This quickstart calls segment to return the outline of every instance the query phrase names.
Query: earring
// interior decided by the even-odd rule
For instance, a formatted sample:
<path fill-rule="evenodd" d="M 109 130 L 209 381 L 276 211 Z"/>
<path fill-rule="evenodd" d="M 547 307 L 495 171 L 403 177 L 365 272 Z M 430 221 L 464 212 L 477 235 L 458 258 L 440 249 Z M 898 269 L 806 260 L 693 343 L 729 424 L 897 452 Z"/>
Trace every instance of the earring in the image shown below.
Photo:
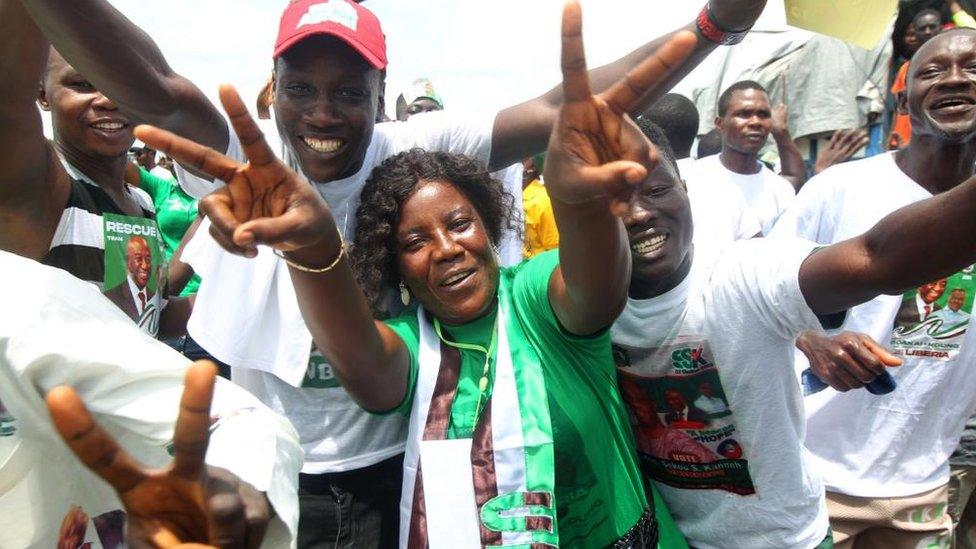
<path fill-rule="evenodd" d="M 410 295 L 409 291 L 402 281 L 399 284 L 400 298 L 402 303 L 405 307 L 409 305 L 410 301 Z"/>

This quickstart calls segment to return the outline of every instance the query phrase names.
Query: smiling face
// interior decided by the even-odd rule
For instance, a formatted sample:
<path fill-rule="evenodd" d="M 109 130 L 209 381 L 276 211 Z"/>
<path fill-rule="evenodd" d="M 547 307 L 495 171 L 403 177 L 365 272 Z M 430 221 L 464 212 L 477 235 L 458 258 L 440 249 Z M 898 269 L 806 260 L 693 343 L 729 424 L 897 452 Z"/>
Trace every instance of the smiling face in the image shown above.
<path fill-rule="evenodd" d="M 382 89 L 382 74 L 341 40 L 328 36 L 314 36 L 301 42 L 287 51 L 276 61 L 274 106 L 279 133 L 293 152 L 306 175 L 316 182 L 326 182 L 349 177 L 359 171 L 372 136 Z"/>
<path fill-rule="evenodd" d="M 907 93 L 899 96 L 899 110 L 911 116 L 913 140 L 916 135 L 932 137 L 944 142 L 955 144 L 971 141 L 976 135 L 976 30 L 954 30 L 938 36 L 920 48 L 913 59 L 909 73 Z"/>
<path fill-rule="evenodd" d="M 141 237 L 133 237 L 128 240 L 126 247 L 126 269 L 139 289 L 144 289 L 149 281 L 152 264 L 151 254 L 147 242 Z"/>
<path fill-rule="evenodd" d="M 683 182 L 679 180 L 673 168 L 662 160 L 641 185 L 640 193 L 632 202 L 629 212 L 623 219 L 628 234 L 632 258 L 632 274 L 631 293 L 633 297 L 643 298 L 654 297 L 653 295 L 634 295 L 637 288 L 659 286 L 680 273 L 690 260 L 693 232 L 692 218 L 688 196 Z"/>
<path fill-rule="evenodd" d="M 56 52 L 52 49 L 49 57 L 46 75 L 38 101 L 43 109 L 50 111 L 55 140 L 63 150 L 67 149 L 84 156 L 115 158 L 126 155 L 134 140 L 131 122 L 120 113 L 116 105 L 97 90 Z"/>
<path fill-rule="evenodd" d="M 408 199 L 402 204 L 400 217 L 396 226 L 397 264 L 400 276 L 414 297 L 432 314 L 446 324 L 459 325 L 475 320 L 488 312 L 494 301 L 498 284 L 499 267 L 491 247 L 491 240 L 480 215 L 467 197 L 452 184 L 440 181 L 421 181 Z"/>
<path fill-rule="evenodd" d="M 716 127 L 723 140 L 723 145 L 737 152 L 756 156 L 765 144 L 771 131 L 771 109 L 767 94 L 761 90 L 751 89 L 736 90 L 730 98 L 725 115 L 716 119 Z"/>
<path fill-rule="evenodd" d="M 966 294 L 965 290 L 961 289 L 954 289 L 951 293 L 947 304 L 950 310 L 954 312 L 958 312 L 962 308 L 965 303 L 966 298 Z"/>
<path fill-rule="evenodd" d="M 947 286 L 947 279 L 941 279 L 936 281 L 923 285 L 918 288 L 918 294 L 923 301 L 930 304 L 941 298 L 945 291 Z"/>

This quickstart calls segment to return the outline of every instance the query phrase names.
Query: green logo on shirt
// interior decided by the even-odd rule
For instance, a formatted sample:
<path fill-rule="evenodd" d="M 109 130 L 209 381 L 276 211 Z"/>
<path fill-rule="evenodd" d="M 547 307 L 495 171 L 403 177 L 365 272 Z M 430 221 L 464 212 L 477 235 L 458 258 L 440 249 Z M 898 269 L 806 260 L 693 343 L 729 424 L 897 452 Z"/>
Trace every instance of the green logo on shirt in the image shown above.
<path fill-rule="evenodd" d="M 695 348 L 678 348 L 672 352 L 671 358 L 674 369 L 679 372 L 693 372 L 704 368 L 708 368 L 714 366 L 704 357 L 703 346 Z"/>
<path fill-rule="evenodd" d="M 302 385 L 303 388 L 336 388 L 340 386 L 336 379 L 331 366 L 317 348 L 313 346 L 308 365 L 306 375 L 303 380 Z"/>
<path fill-rule="evenodd" d="M 13 435 L 16 433 L 15 418 L 7 411 L 2 402 L 0 402 L 0 437 L 8 437 Z"/>

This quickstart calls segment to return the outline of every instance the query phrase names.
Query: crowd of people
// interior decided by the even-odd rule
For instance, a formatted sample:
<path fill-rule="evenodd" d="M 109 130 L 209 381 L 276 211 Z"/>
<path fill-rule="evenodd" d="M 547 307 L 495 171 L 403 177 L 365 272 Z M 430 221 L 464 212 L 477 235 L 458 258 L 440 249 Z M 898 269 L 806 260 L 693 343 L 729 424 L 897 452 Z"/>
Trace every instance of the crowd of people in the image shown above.
<path fill-rule="evenodd" d="M 976 25 L 968 0 L 904 0 L 893 27 L 889 111 L 863 128 L 834 128 L 820 150 L 798 146 L 789 123 L 805 113 L 774 101 L 761 77 L 746 74 L 717 94 L 713 120 L 704 120 L 694 101 L 671 90 L 714 50 L 742 43 L 766 6 L 766 0 L 709 0 L 695 20 L 598 69 L 586 67 L 580 5 L 570 0 L 562 13 L 561 82 L 539 97 L 491 113 L 455 113 L 428 78 L 419 78 L 386 107 L 387 45 L 379 19 L 359 0 L 290 0 L 281 15 L 271 74 L 252 115 L 234 86 L 220 87 L 220 107 L 170 66 L 154 40 L 105 0 L 0 0 L 0 144 L 0 269 L 9 288 L 0 331 L 0 547 L 286 547 L 863 548 L 976 547 L 976 375 L 976 344 L 968 333 L 976 292 Z M 50 116 L 53 139 L 44 137 L 41 110 Z M 264 138 L 276 132 L 283 146 L 276 152 Z"/>

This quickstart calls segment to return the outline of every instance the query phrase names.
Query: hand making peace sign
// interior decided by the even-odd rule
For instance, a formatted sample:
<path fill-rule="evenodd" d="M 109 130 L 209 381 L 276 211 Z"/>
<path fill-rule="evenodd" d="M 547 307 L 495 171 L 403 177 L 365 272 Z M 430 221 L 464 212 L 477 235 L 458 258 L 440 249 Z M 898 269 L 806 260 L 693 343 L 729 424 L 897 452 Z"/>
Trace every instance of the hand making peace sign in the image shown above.
<path fill-rule="evenodd" d="M 549 194 L 555 199 L 572 205 L 597 200 L 608 200 L 611 212 L 618 216 L 625 214 L 637 184 L 641 183 L 658 163 L 657 151 L 627 114 L 655 84 L 666 78 L 669 72 L 692 53 L 697 42 L 692 32 L 679 32 L 654 55 L 644 61 L 603 93 L 593 95 L 590 88 L 582 39 L 582 18 L 579 2 L 571 1 L 564 8 L 562 26 L 562 65 L 564 101 L 551 137 L 545 167 L 545 178 Z"/>
<path fill-rule="evenodd" d="M 251 257 L 256 255 L 256 244 L 265 244 L 282 251 L 293 251 L 313 246 L 324 240 L 335 238 L 331 213 L 327 205 L 312 185 L 276 157 L 236 90 L 226 83 L 220 87 L 220 99 L 249 161 L 247 165 L 237 162 L 209 148 L 161 129 L 150 126 L 140 126 L 135 129 L 136 136 L 148 145 L 166 153 L 184 165 L 192 167 L 223 181 L 227 184 L 200 201 L 200 212 L 211 219 L 211 234 L 220 245 L 230 252 Z"/>
<path fill-rule="evenodd" d="M 54 425 L 73 452 L 83 463 L 115 489 L 127 512 L 126 546 L 155 548 L 258 547 L 263 539 L 270 516 L 270 508 L 264 496 L 229 472 L 205 465 L 211 423 L 210 406 L 214 391 L 216 368 L 210 362 L 197 362 L 188 369 L 173 438 L 174 458 L 170 466 L 161 470 L 149 470 L 137 463 L 93 418 L 76 392 L 67 386 L 56 387 L 48 393 L 46 400 Z"/>

